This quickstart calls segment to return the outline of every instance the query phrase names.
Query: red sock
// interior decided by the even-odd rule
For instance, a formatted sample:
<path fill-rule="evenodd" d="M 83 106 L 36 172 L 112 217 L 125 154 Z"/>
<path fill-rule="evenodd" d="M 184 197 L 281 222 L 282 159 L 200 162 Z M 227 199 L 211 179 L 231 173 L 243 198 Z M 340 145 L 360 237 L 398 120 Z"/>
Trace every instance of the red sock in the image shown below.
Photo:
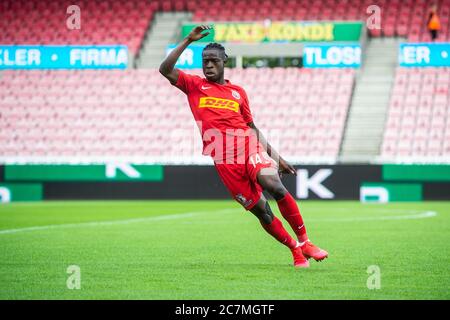
<path fill-rule="evenodd" d="M 295 200 L 290 193 L 286 193 L 285 197 L 277 201 L 279 209 L 283 216 L 288 222 L 296 234 L 300 242 L 304 242 L 308 240 L 308 237 L 306 233 L 306 229 L 299 209 Z"/>
<path fill-rule="evenodd" d="M 274 215 L 274 217 L 273 221 L 269 224 L 264 224 L 264 223 L 260 221 L 261 224 L 266 231 L 280 242 L 288 247 L 292 249 L 296 247 L 297 243 L 297 241 L 293 239 L 283 226 L 281 221 L 276 217 Z"/>

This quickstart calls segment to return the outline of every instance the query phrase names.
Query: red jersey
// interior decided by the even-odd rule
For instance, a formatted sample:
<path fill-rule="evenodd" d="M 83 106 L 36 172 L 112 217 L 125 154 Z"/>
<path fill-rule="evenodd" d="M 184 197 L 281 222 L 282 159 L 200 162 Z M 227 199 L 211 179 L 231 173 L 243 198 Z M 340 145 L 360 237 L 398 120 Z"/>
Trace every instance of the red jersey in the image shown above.
<path fill-rule="evenodd" d="M 187 95 L 188 100 L 191 111 L 198 125 L 202 135 L 203 145 L 203 154 L 213 156 L 216 161 L 218 155 L 216 149 L 216 154 L 212 154 L 208 145 L 213 142 L 213 138 L 214 132 L 221 132 L 223 139 L 223 152 L 227 152 L 227 155 L 224 154 L 222 159 L 229 159 L 232 152 L 235 158 L 237 154 L 241 154 L 243 150 L 238 143 L 225 143 L 227 137 L 247 137 L 245 141 L 246 150 L 249 150 L 249 136 L 256 137 L 250 129 L 247 123 L 253 122 L 247 95 L 243 88 L 233 84 L 229 80 L 225 80 L 225 84 L 219 84 L 200 77 L 195 75 L 189 75 L 178 69 L 180 75 L 175 85 Z"/>

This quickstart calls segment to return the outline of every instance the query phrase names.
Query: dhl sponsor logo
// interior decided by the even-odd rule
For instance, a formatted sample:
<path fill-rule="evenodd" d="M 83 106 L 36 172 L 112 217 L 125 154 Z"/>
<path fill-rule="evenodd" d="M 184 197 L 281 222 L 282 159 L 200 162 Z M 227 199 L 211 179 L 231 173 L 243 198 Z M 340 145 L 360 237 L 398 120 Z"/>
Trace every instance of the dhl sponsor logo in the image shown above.
<path fill-rule="evenodd" d="M 199 103 L 199 108 L 215 108 L 233 110 L 231 111 L 238 112 L 239 110 L 239 103 L 235 101 L 227 99 L 212 97 L 201 97 Z"/>

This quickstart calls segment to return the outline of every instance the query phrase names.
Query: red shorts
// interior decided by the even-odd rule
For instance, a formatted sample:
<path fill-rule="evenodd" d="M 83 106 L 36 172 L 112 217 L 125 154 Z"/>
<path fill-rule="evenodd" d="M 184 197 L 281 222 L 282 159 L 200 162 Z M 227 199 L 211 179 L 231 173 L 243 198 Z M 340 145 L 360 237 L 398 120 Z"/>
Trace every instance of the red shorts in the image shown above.
<path fill-rule="evenodd" d="M 232 164 L 214 164 L 221 179 L 235 200 L 241 204 L 246 210 L 252 209 L 260 199 L 263 189 L 257 180 L 257 175 L 260 170 L 264 168 L 271 168 L 273 174 L 273 170 L 277 170 L 277 163 L 268 155 L 266 151 L 259 151 L 249 156 L 243 164 L 234 163 Z"/>

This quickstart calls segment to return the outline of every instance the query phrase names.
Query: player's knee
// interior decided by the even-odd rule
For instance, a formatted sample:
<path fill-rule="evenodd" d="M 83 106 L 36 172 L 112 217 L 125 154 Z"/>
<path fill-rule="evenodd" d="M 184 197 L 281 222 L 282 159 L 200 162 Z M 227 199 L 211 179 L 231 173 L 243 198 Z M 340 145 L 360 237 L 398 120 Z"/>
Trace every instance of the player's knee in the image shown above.
<path fill-rule="evenodd" d="M 276 200 L 278 200 L 282 199 L 285 195 L 287 191 L 283 185 L 281 184 L 273 184 L 275 185 L 271 185 L 267 190 L 272 197 Z"/>
<path fill-rule="evenodd" d="M 265 205 L 264 213 L 260 215 L 260 220 L 265 224 L 271 224 L 273 220 L 274 217 L 271 209 L 268 202 L 266 202 Z"/>
<path fill-rule="evenodd" d="M 285 195 L 287 191 L 281 182 L 278 176 L 264 176 L 266 177 L 261 177 L 260 183 L 267 192 L 276 200 L 282 199 Z"/>
<path fill-rule="evenodd" d="M 270 215 L 265 213 L 266 214 L 261 215 L 260 220 L 262 222 L 265 224 L 271 224 L 273 220 L 273 216 Z"/>

